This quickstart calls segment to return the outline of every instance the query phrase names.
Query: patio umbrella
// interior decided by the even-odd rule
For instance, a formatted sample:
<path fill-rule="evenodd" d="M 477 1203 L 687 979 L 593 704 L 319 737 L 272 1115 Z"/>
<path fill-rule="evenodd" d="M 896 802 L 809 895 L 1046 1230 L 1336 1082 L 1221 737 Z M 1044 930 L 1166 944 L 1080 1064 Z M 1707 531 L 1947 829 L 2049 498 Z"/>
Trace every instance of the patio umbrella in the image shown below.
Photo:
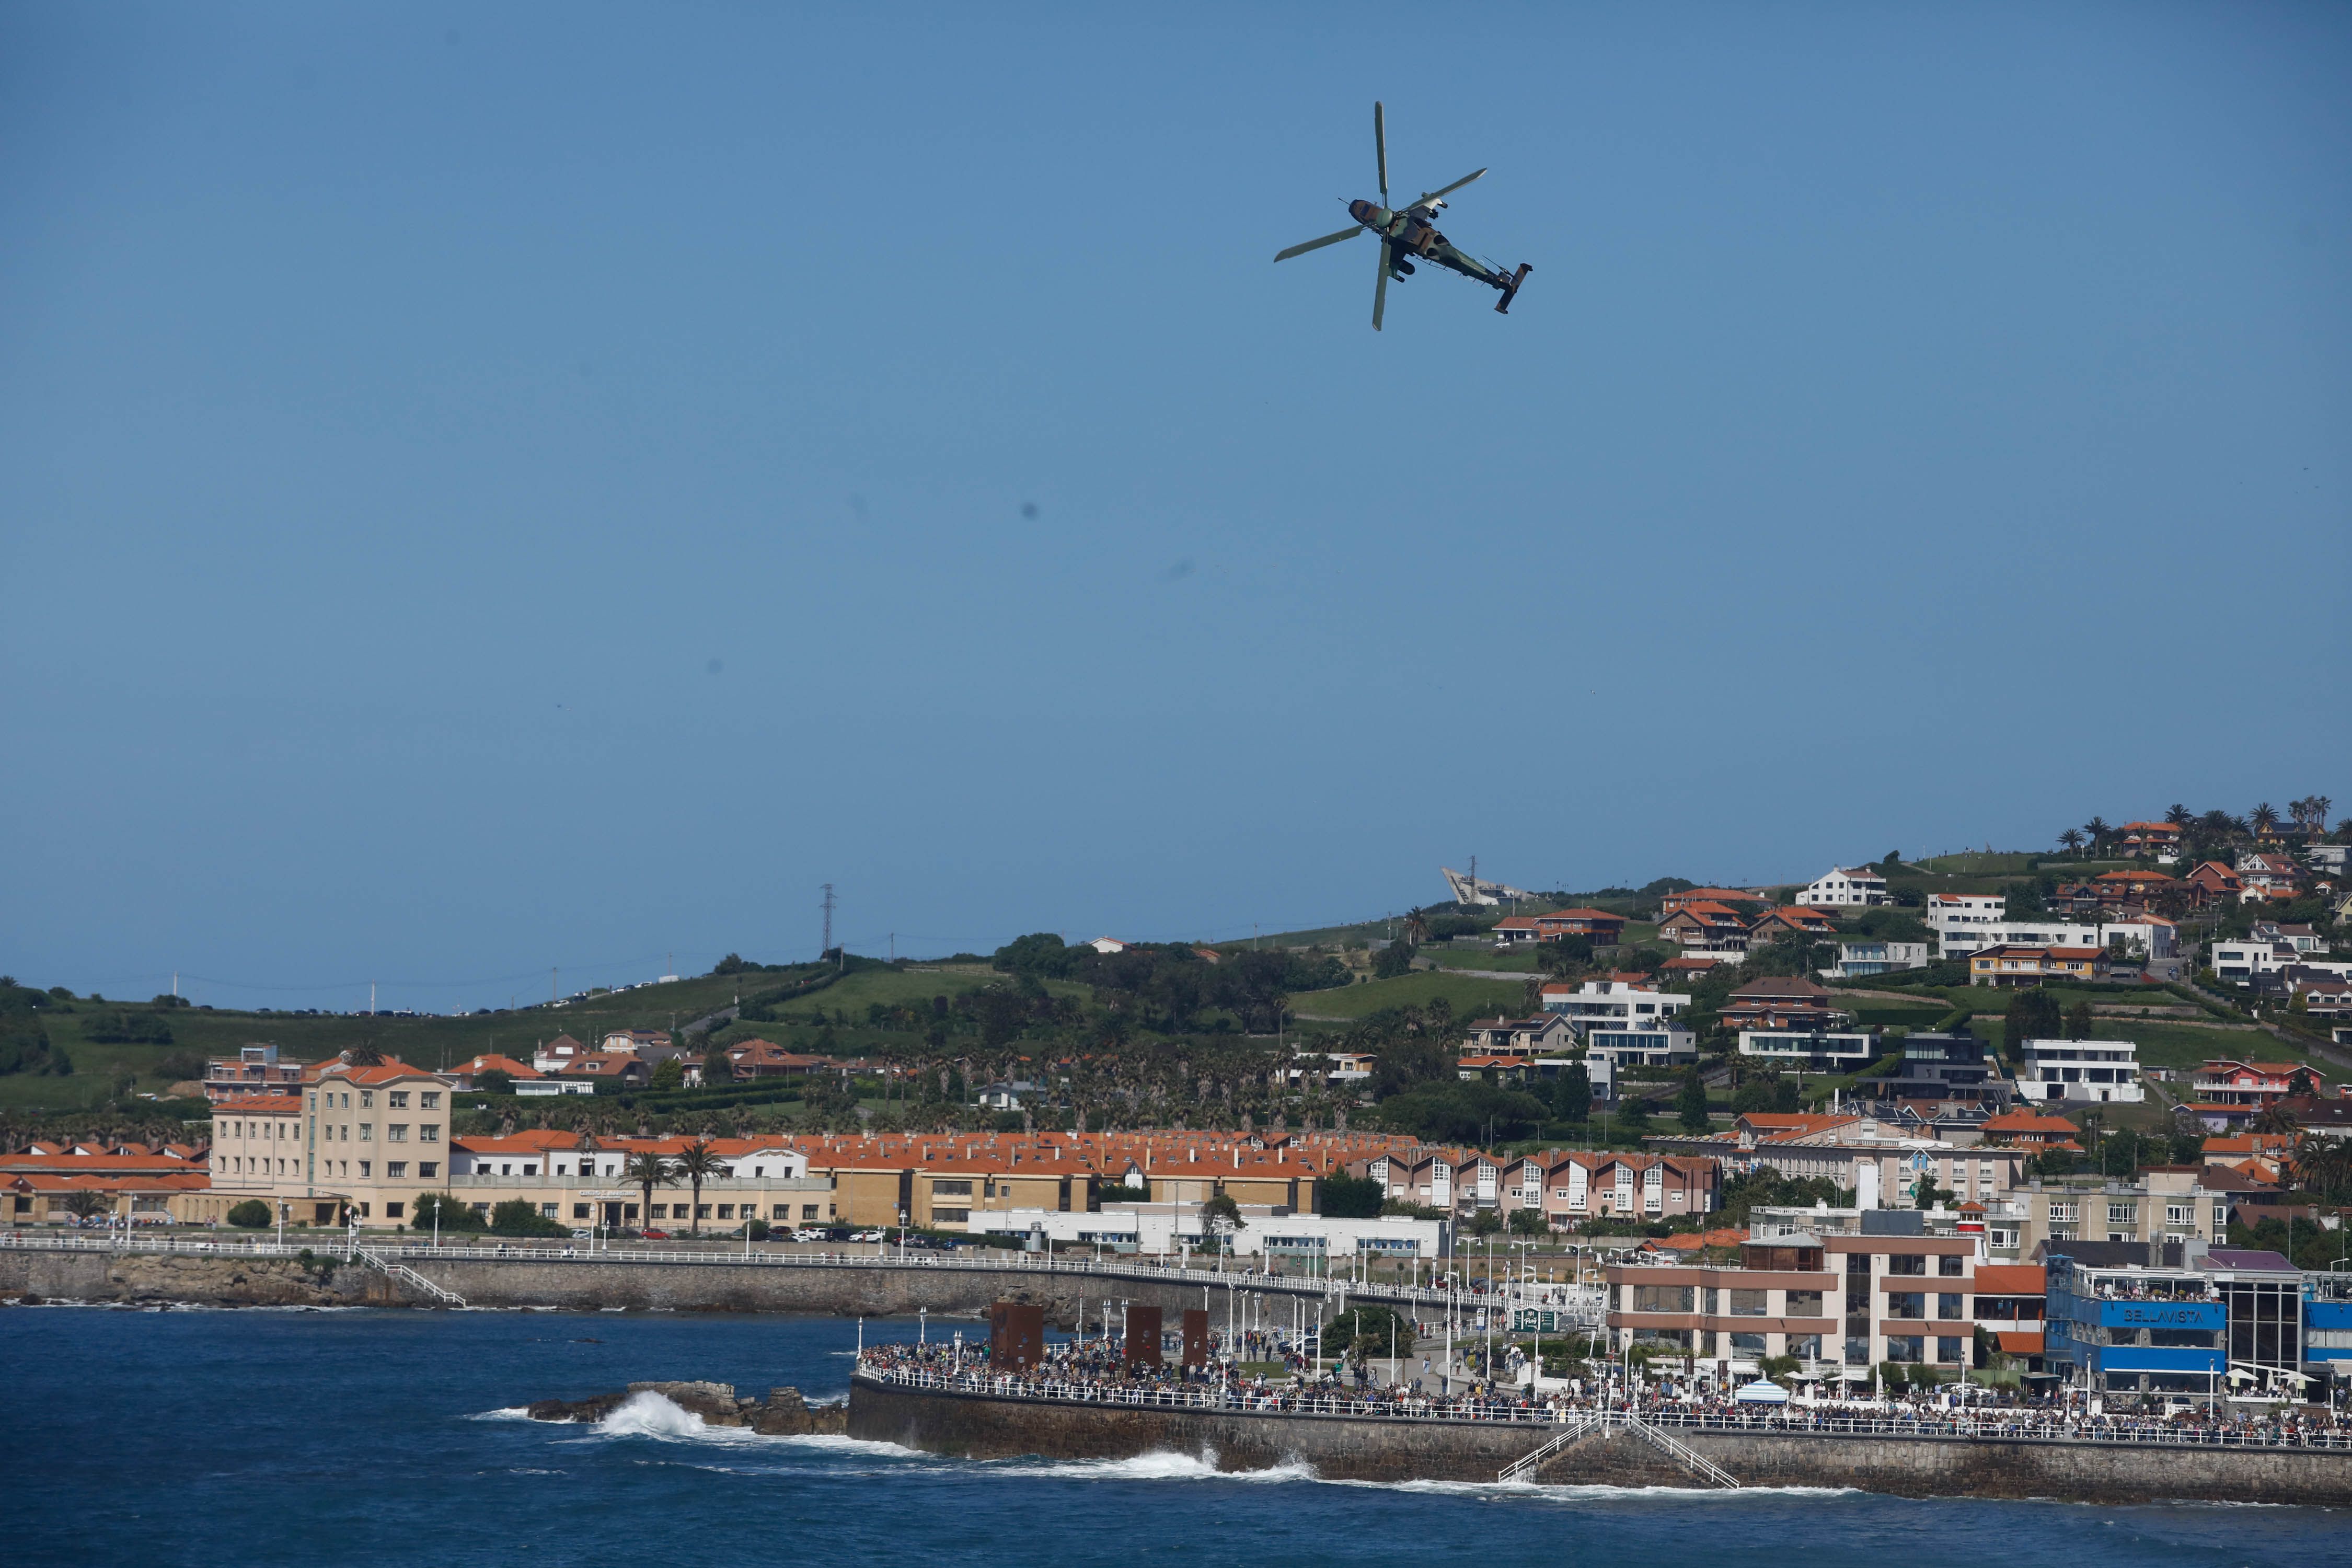
<path fill-rule="evenodd" d="M 1759 1380 L 1739 1387 L 1735 1395 L 1735 1402 L 1748 1404 L 1786 1404 L 1790 1396 L 1787 1391 L 1769 1381 Z"/>

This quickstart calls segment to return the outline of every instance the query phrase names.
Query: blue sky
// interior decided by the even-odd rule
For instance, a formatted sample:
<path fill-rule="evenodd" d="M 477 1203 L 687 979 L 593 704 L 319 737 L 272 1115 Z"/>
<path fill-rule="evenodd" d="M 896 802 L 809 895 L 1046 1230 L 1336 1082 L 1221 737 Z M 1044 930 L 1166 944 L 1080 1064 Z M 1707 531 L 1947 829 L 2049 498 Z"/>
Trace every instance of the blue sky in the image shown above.
<path fill-rule="evenodd" d="M 1546 889 L 1654 878 L 1790 879 L 1893 848 L 2043 845 L 2068 823 L 2327 792 L 2347 804 L 2347 442 L 2352 414 L 2352 14 L 2335 6 L 1256 7 L 934 9 L 18 5 L 0 14 L 0 674 L 9 751 L 0 962 L 22 978 L 143 995 L 182 970 L 199 1001 L 301 1005 L 472 1005 L 541 984 L 814 952 L 823 881 L 860 951 L 986 949 L 1024 930 L 1209 938 L 1379 913 L 1441 897 L 1440 861 Z M 1393 184 L 1417 190 L 1490 164 L 1445 220 L 1465 249 L 1536 268 L 1508 319 L 1484 289 L 1433 270 L 1394 288 L 1376 337 L 1367 242 L 1269 265 L 1372 189 L 1370 101 L 1387 100 Z"/>

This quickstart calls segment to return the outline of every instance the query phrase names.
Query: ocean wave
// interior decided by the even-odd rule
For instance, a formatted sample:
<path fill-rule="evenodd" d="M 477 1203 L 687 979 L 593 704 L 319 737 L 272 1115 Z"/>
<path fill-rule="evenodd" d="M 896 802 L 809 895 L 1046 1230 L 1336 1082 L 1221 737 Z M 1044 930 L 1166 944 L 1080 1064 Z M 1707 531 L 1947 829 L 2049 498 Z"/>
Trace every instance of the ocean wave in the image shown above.
<path fill-rule="evenodd" d="M 499 1408 L 475 1414 L 465 1418 L 476 1421 L 529 1420 L 527 1406 L 511 1406 Z"/>

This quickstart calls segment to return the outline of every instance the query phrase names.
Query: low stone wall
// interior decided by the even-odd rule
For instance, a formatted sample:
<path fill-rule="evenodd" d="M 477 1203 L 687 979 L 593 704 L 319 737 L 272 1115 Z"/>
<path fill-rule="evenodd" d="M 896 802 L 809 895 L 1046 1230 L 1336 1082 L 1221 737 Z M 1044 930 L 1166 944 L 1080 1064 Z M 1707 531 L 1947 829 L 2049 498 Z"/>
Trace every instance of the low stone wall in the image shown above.
<path fill-rule="evenodd" d="M 810 1313 L 837 1316 L 979 1316 L 996 1299 L 1039 1302 L 1056 1325 L 1070 1327 L 1083 1300 L 1090 1321 L 1097 1321 L 1105 1300 L 1160 1307 L 1170 1312 L 1205 1304 L 1202 1286 L 1014 1269 L 873 1265 L 682 1263 L 593 1258 L 404 1258 L 399 1260 L 463 1298 L 471 1306 Z M 306 1271 L 294 1260 L 143 1253 L 54 1252 L 0 1248 L 0 1297 L 150 1303 L 171 1301 L 207 1305 L 434 1305 L 364 1264 L 321 1254 L 327 1271 Z M 1265 1310 L 1287 1323 L 1289 1307 L 1276 1289 Z M 1210 1289 L 1205 1302 L 1222 1324 L 1225 1292 Z M 1301 1292 L 1320 1300 L 1319 1282 L 1301 1282 Z"/>
<path fill-rule="evenodd" d="M 852 1387 L 848 1430 L 853 1436 L 968 1458 L 1120 1458 L 1164 1450 L 1196 1455 L 1233 1471 L 1304 1466 L 1323 1479 L 1392 1482 L 1414 1479 L 1483 1482 L 1550 1437 L 1549 1428 L 1488 1424 L 1106 1406 L 897 1388 L 859 1380 Z M 2305 1450 L 2140 1447 L 2027 1440 L 1860 1436 L 1786 1433 L 1709 1433 L 1676 1429 L 1673 1435 L 1749 1486 L 1847 1488 L 1896 1495 L 2053 1500 L 2116 1504 L 2180 1500 L 2352 1506 L 2352 1453 Z M 1690 1487 L 1698 1482 L 1640 1436 L 1612 1429 L 1571 1443 L 1530 1479 L 1543 1484 Z"/>

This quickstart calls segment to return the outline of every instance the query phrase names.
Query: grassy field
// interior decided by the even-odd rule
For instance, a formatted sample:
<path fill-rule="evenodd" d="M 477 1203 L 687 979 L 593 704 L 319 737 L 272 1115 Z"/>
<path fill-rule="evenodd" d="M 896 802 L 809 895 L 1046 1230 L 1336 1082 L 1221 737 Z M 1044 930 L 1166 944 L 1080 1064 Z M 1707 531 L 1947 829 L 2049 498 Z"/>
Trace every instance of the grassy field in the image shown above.
<path fill-rule="evenodd" d="M 1850 1004 L 1857 1024 L 1863 1026 L 1901 1026 L 1912 1029 L 1928 1029 L 1952 1011 L 1949 1007 L 1932 1003 L 1906 1004 L 1864 998 Z"/>
<path fill-rule="evenodd" d="M 1384 1007 L 1423 1006 L 1441 994 L 1449 1001 L 1457 1017 L 1519 1013 L 1524 984 L 1520 980 L 1491 981 L 1423 972 L 1393 979 L 1370 981 L 1344 988 L 1303 994 L 1292 999 L 1293 1011 L 1305 1018 L 1355 1021 Z"/>
<path fill-rule="evenodd" d="M 1525 975 L 1538 973 L 1537 956 L 1531 952 L 1499 952 L 1489 946 L 1465 948 L 1447 946 L 1422 950 L 1423 954 L 1440 966 L 1450 969 L 1473 969 L 1496 973 Z"/>

